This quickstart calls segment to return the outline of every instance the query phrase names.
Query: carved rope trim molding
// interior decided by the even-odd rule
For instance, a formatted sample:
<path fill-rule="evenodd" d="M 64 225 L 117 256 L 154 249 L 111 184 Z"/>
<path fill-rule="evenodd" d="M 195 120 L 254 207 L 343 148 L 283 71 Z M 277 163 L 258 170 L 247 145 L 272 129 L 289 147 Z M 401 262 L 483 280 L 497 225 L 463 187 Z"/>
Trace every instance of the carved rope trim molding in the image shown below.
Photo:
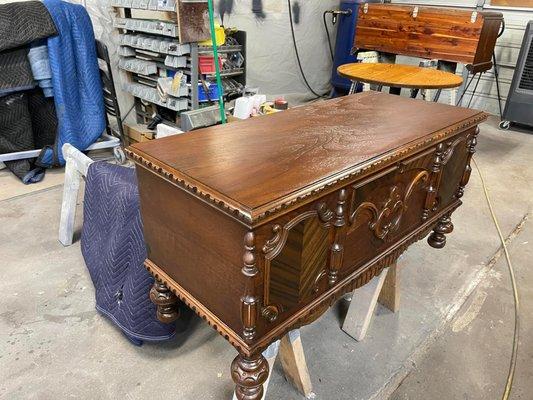
<path fill-rule="evenodd" d="M 363 174 L 368 173 L 385 164 L 401 158 L 405 155 L 422 148 L 432 143 L 438 142 L 453 134 L 464 131 L 472 127 L 477 125 L 487 119 L 485 112 L 480 114 L 442 131 L 433 134 L 428 138 L 416 142 L 393 154 L 387 156 L 367 165 L 350 172 L 344 174 L 322 185 L 283 202 L 279 204 L 268 206 L 256 215 L 252 215 L 251 210 L 244 210 L 217 197 L 213 194 L 202 188 L 198 184 L 188 180 L 184 177 L 178 176 L 166 169 L 156 165 L 151 161 L 130 148 L 125 149 L 126 154 L 137 163 L 156 173 L 172 183 L 208 203 L 223 211 L 233 217 L 246 224 L 254 224 L 287 208 L 303 202 L 308 198 L 316 195 L 326 190 L 331 189 L 350 179 Z"/>

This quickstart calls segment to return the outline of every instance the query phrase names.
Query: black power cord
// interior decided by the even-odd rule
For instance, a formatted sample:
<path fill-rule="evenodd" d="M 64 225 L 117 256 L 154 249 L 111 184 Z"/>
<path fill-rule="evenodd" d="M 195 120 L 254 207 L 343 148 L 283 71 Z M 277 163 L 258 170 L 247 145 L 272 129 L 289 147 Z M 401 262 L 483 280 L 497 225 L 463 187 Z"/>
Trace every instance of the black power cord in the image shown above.
<path fill-rule="evenodd" d="M 344 10 L 326 10 L 323 14 L 323 20 L 325 31 L 327 36 L 328 44 L 332 61 L 334 61 L 334 53 L 332 45 L 331 40 L 329 29 L 327 23 L 326 16 L 327 14 L 331 14 L 332 18 L 332 25 L 335 25 L 337 23 L 339 15 L 341 15 L 348 16 L 352 14 L 352 10 L 350 9 L 346 9 Z"/>
<path fill-rule="evenodd" d="M 334 54 L 332 46 L 331 41 L 329 30 L 327 25 L 326 16 L 331 11 L 325 11 L 323 14 L 323 21 L 325 30 L 327 37 L 328 44 L 332 61 L 334 60 Z"/>
<path fill-rule="evenodd" d="M 306 77 L 302 67 L 296 41 L 294 27 L 293 22 L 292 7 L 291 0 L 287 0 L 288 6 L 290 25 L 293 43 L 296 56 L 299 69 L 302 77 L 306 85 L 310 92 L 318 98 L 327 97 L 328 93 L 321 95 L 316 92 L 310 85 Z"/>

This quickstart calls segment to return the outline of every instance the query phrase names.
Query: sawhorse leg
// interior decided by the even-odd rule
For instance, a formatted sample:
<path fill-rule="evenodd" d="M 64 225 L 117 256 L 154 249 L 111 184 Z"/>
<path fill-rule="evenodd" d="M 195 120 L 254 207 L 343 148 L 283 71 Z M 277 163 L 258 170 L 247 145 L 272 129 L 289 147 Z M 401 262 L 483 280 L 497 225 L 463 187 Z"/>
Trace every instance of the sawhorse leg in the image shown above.
<path fill-rule="evenodd" d="M 351 84 L 348 95 L 354 94 L 356 93 L 357 87 L 357 81 L 351 81 Z"/>
<path fill-rule="evenodd" d="M 59 241 L 65 246 L 70 246 L 73 241 L 74 226 L 76 211 L 76 206 L 79 189 L 82 178 L 87 176 L 88 168 L 92 164 L 93 160 L 86 156 L 70 144 L 66 143 L 62 148 L 63 156 L 66 161 L 65 172 L 65 176 L 59 230 Z"/>
<path fill-rule="evenodd" d="M 281 339 L 271 344 L 263 353 L 263 355 L 269 363 L 269 375 L 267 381 L 263 384 L 264 392 L 262 400 L 266 398 L 268 386 L 276 359 L 279 353 L 281 363 L 287 380 L 292 383 L 299 392 L 308 399 L 312 399 L 315 395 L 312 391 L 312 386 L 306 362 L 300 335 L 300 330 L 297 329 L 290 332 Z M 237 400 L 235 393 L 232 400 Z"/>
<path fill-rule="evenodd" d="M 351 302 L 342 327 L 342 330 L 358 341 L 362 341 L 365 336 L 378 301 L 384 306 L 394 312 L 398 311 L 400 298 L 399 293 L 398 271 L 396 263 L 381 271 L 383 272 L 366 285 L 353 291 Z"/>

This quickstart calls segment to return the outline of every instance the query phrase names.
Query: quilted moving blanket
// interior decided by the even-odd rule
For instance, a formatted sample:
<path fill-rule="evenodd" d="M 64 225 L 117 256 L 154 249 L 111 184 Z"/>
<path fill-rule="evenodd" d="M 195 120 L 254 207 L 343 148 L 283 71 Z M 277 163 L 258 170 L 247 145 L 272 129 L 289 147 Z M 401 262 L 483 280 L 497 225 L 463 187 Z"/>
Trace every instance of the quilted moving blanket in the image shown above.
<path fill-rule="evenodd" d="M 149 291 L 153 283 L 153 279 L 143 266 L 146 255 L 140 210 L 136 175 L 134 169 L 97 161 L 90 166 L 87 177 L 84 202 L 84 218 L 81 242 L 82 253 L 94 284 L 96 295 L 96 308 L 120 327 L 126 335 L 136 343 L 145 340 L 166 340 L 174 335 L 175 328 L 173 324 L 163 324 L 157 320 L 155 307 L 149 299 Z"/>
<path fill-rule="evenodd" d="M 40 1 L 27 1 L 15 3 L 0 4 L 0 154 L 36 149 L 54 143 L 57 126 L 53 101 L 45 100 L 40 92 L 33 89 L 35 85 L 34 78 L 28 56 L 28 51 L 33 44 L 57 33 L 55 25 L 45 6 Z M 6 162 L 7 167 L 25 183 L 38 182 L 44 175 L 44 169 L 35 167 L 33 158 Z"/>
<path fill-rule="evenodd" d="M 101 82 L 96 54 L 95 39 L 92 25 L 89 15 L 83 6 L 58 0 L 44 0 L 45 5 L 53 19 L 59 34 L 53 37 L 48 38 L 48 45 L 49 59 L 52 72 L 52 80 L 57 117 L 59 121 L 59 129 L 55 144 L 44 149 L 39 158 L 39 164 L 43 166 L 60 165 L 64 164 L 63 156 L 59 150 L 64 143 L 69 143 L 79 149 L 84 150 L 98 139 L 105 129 L 105 115 Z"/>

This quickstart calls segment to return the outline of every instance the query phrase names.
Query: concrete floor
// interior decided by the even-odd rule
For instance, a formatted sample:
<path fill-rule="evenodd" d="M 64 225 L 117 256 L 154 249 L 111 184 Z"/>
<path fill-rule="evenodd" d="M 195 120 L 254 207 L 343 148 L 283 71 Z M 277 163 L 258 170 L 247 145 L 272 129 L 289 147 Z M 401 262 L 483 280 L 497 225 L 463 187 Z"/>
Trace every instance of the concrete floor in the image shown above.
<path fill-rule="evenodd" d="M 0 302 L 0 399 L 19 399 L 230 399 L 233 387 L 228 368 L 236 353 L 229 344 L 198 318 L 192 317 L 189 325 L 174 341 L 135 347 L 111 324 L 94 310 L 94 291 L 80 252 L 79 242 L 65 249 L 56 241 L 62 187 L 55 185 L 29 193 L 17 193 L 19 183 L 7 183 L 3 170 L 0 174 L 0 186 L 6 195 L 0 202 L 0 252 L 3 267 Z M 394 315 L 379 306 L 364 343 L 356 343 L 339 329 L 347 305 L 341 301 L 318 321 L 302 329 L 302 337 L 316 398 L 327 400 L 384 399 L 498 399 L 503 388 L 510 354 L 513 321 L 512 302 L 506 271 L 495 230 L 490 220 L 478 177 L 475 171 L 465 197 L 465 205 L 454 214 L 455 232 L 449 237 L 447 247 L 439 251 L 432 249 L 423 241 L 413 246 L 400 261 L 402 285 L 401 311 Z M 508 236 L 522 295 L 522 339 L 513 399 L 532 398 L 533 328 L 533 272 L 526 263 L 531 259 L 533 238 L 533 201 L 531 155 L 533 151 L 533 135 L 516 132 L 499 132 L 493 119 L 482 127 L 476 158 L 485 175 L 504 234 Z M 268 399 L 298 399 L 302 398 L 283 378 L 280 368 L 276 365 L 268 392 Z M 78 212 L 78 227 L 82 223 Z"/>

